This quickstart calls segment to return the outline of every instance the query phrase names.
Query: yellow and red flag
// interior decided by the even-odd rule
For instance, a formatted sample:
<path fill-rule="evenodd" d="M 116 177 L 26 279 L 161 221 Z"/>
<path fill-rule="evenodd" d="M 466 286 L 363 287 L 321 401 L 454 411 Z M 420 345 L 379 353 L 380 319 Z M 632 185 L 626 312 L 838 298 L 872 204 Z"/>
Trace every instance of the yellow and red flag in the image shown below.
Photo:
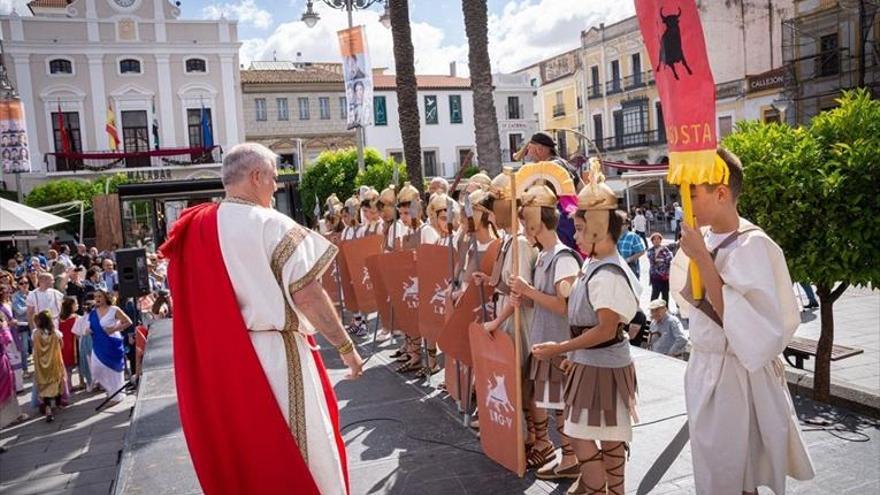
<path fill-rule="evenodd" d="M 108 106 L 105 129 L 108 134 L 108 141 L 110 149 L 116 152 L 119 148 L 120 141 L 115 122 L 115 113 L 114 113 L 111 105 Z"/>

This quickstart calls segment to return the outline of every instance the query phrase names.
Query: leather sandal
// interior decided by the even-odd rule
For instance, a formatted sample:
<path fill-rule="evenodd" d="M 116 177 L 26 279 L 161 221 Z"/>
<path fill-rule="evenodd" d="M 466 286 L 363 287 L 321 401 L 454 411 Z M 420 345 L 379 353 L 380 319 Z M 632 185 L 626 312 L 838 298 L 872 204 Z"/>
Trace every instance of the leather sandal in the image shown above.
<path fill-rule="evenodd" d="M 402 373 L 407 373 L 420 370 L 422 366 L 419 359 L 414 359 L 406 362 L 400 366 L 396 368 L 395 372 Z"/>
<path fill-rule="evenodd" d="M 583 478 L 582 474 L 573 485 L 566 491 L 566 495 L 606 495 L 605 485 L 598 489 L 587 485 Z M 580 470 L 582 466 L 591 462 L 602 462 L 603 458 L 603 452 L 600 448 L 593 456 L 586 460 L 582 461 L 579 460 L 577 465 L 579 470 Z"/>

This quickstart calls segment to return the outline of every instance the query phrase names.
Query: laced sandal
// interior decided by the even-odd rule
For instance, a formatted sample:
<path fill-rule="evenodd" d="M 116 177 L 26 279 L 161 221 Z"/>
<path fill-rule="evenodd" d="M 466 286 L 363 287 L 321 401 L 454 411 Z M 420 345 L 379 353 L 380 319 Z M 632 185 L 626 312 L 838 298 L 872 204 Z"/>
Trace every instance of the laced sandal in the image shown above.
<path fill-rule="evenodd" d="M 547 427 L 550 421 L 546 419 L 542 421 L 534 421 L 535 437 L 535 442 L 532 447 L 527 453 L 527 469 L 539 469 L 555 459 L 555 448 L 548 438 Z M 546 442 L 546 446 L 542 449 L 538 449 L 537 445 L 542 442 Z"/>
<path fill-rule="evenodd" d="M 598 489 L 597 489 L 586 484 L 586 483 L 583 479 L 583 475 L 578 477 L 576 482 L 572 484 L 570 488 L 566 491 L 566 495 L 606 495 L 605 485 Z M 602 462 L 603 458 L 603 452 L 600 448 L 593 456 L 586 460 L 582 461 L 579 460 L 577 465 L 579 472 L 583 465 L 593 462 Z"/>
<path fill-rule="evenodd" d="M 547 465 L 537 471 L 536 476 L 538 479 L 547 480 L 570 479 L 574 480 L 580 477 L 580 464 L 576 462 L 567 468 L 561 468 L 562 461 L 567 457 L 576 455 L 571 445 L 567 443 L 562 446 L 562 455 L 559 463 L 552 465 Z"/>
<path fill-rule="evenodd" d="M 407 373 L 420 370 L 422 366 L 419 359 L 418 358 L 414 359 L 411 359 L 395 369 L 396 372 L 401 373 Z"/>
<path fill-rule="evenodd" d="M 623 495 L 622 491 L 625 481 L 625 465 L 628 454 L 628 447 L 625 442 L 621 442 L 616 446 L 608 450 L 602 450 L 603 457 L 620 460 L 620 463 L 610 468 L 605 467 L 606 479 L 608 479 L 612 476 L 619 478 L 619 482 L 612 484 L 609 482 L 607 486 L 607 491 L 608 495 Z M 618 453 L 619 448 L 624 451 L 622 454 Z"/>

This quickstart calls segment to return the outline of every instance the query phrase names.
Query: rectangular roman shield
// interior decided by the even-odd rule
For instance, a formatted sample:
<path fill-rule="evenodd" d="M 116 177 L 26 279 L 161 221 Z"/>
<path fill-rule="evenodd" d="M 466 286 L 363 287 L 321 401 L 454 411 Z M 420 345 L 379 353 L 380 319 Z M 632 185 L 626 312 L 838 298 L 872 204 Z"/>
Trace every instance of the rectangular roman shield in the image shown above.
<path fill-rule="evenodd" d="M 431 341 L 436 341 L 445 324 L 451 278 L 449 262 L 449 248 L 435 245 L 423 244 L 416 249 L 417 271 L 417 276 L 419 284 L 419 331 L 421 335 Z"/>
<path fill-rule="evenodd" d="M 480 306 L 481 301 L 480 294 L 480 288 L 470 283 L 454 306 L 442 332 L 438 337 L 438 343 L 441 349 L 448 355 L 468 366 L 472 366 L 472 357 L 468 332 L 469 324 L 480 319 L 482 312 Z M 480 267 L 480 271 L 487 274 L 491 273 L 493 264 L 500 247 L 500 241 L 496 240 L 489 247 L 482 256 Z M 485 284 L 482 288 L 483 294 L 483 301 L 488 304 L 492 301 L 492 288 Z"/>
<path fill-rule="evenodd" d="M 351 311 L 367 313 L 376 311 L 376 302 L 374 284 L 370 277 L 366 262 L 369 257 L 382 252 L 383 235 L 372 235 L 357 239 L 340 242 L 341 257 L 345 260 L 344 273 L 348 276 L 342 278 L 349 285 L 353 304 L 349 304 L 349 293 L 345 293 L 345 307 Z"/>
<path fill-rule="evenodd" d="M 383 327 L 388 331 L 392 330 L 392 319 L 390 299 L 384 280 L 382 265 L 382 254 L 370 256 L 366 259 L 366 263 L 370 277 L 374 281 L 373 285 L 375 292 L 375 296 L 377 308 Z"/>
<path fill-rule="evenodd" d="M 411 337 L 419 337 L 419 282 L 416 272 L 416 254 L 414 250 L 405 250 L 382 254 L 379 261 L 383 271 L 382 278 L 387 292 L 390 297 L 395 319 L 394 326 Z"/>
<path fill-rule="evenodd" d="M 504 467 L 522 477 L 526 467 L 523 428 L 521 383 L 517 379 L 520 372 L 518 368 L 513 339 L 504 332 L 498 331 L 491 336 L 484 331 L 480 323 L 471 323 L 469 336 L 473 358 L 473 366 L 480 419 L 480 438 L 482 447 L 486 455 Z"/>

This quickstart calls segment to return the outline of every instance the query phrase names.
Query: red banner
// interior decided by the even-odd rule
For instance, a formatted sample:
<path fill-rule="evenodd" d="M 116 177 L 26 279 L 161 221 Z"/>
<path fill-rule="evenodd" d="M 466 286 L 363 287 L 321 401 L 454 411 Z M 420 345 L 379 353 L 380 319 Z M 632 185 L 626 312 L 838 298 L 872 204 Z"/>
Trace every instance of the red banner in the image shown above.
<path fill-rule="evenodd" d="M 416 273 L 416 255 L 414 250 L 403 250 L 381 255 L 380 260 L 383 271 L 382 280 L 390 297 L 394 313 L 395 327 L 411 337 L 419 337 L 419 285 Z"/>
<path fill-rule="evenodd" d="M 418 313 L 420 334 L 429 340 L 436 342 L 438 336 L 445 325 L 450 283 L 449 248 L 435 245 L 423 244 L 416 249 L 419 306 Z"/>
<path fill-rule="evenodd" d="M 716 146 L 715 85 L 708 57 L 698 9 L 694 0 L 636 0 L 635 5 L 641 33 L 655 73 L 655 80 L 662 104 L 671 162 L 674 166 L 676 153 L 710 150 L 709 158 L 713 160 Z"/>
<path fill-rule="evenodd" d="M 366 263 L 367 258 L 382 252 L 382 243 L 384 239 L 382 235 L 372 235 L 363 238 L 340 242 L 341 257 L 345 260 L 344 267 L 343 288 L 349 287 L 349 291 L 345 291 L 345 305 L 348 310 L 366 313 L 375 312 L 377 308 L 373 281 L 370 278 Z"/>
<path fill-rule="evenodd" d="M 438 338 L 438 345 L 446 354 L 468 366 L 472 366 L 472 356 L 468 331 L 470 323 L 480 319 L 481 315 L 480 302 L 480 288 L 473 284 L 469 284 L 460 298 L 456 301 L 450 316 Z M 493 264 L 500 246 L 500 241 L 496 240 L 488 248 L 482 256 L 480 271 L 484 273 L 491 273 Z M 490 302 L 492 295 L 492 289 L 487 285 L 482 286 L 483 294 L 483 301 Z"/>
<path fill-rule="evenodd" d="M 384 280 L 382 265 L 382 254 L 370 256 L 366 260 L 366 264 L 370 277 L 373 281 L 373 285 L 375 292 L 375 296 L 378 312 L 383 326 L 387 331 L 391 331 L 392 319 L 390 298 Z"/>
<path fill-rule="evenodd" d="M 504 467 L 522 477 L 525 471 L 525 451 L 523 429 L 521 384 L 516 380 L 520 372 L 516 364 L 515 348 L 513 339 L 505 333 L 498 331 L 492 337 L 484 331 L 480 323 L 472 323 L 469 335 L 473 357 L 475 380 L 480 419 L 480 441 L 486 455 Z"/>

